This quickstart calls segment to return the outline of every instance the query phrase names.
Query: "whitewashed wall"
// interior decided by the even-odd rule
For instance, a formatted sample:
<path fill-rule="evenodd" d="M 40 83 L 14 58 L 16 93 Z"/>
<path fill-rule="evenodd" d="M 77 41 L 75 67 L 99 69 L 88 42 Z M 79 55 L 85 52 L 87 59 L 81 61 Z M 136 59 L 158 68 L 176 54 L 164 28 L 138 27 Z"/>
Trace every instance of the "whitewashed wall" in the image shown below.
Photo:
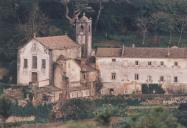
<path fill-rule="evenodd" d="M 106 84 L 104 85 L 107 86 L 107 83 L 117 83 L 115 84 L 129 83 L 135 81 L 135 75 L 135 74 L 139 74 L 139 80 L 136 81 L 138 83 L 148 83 L 147 80 L 149 75 L 152 76 L 152 82 L 149 83 L 160 83 L 160 76 L 164 76 L 164 83 L 176 84 L 187 84 L 187 59 L 169 59 L 145 58 L 110 58 L 100 57 L 102 58 L 97 57 L 96 62 L 97 68 L 99 69 L 100 73 L 100 77 L 102 82 Z M 116 79 L 114 80 L 111 79 L 111 75 L 113 72 L 116 73 Z M 174 77 L 177 76 L 178 78 L 178 82 L 176 83 L 174 81 Z M 139 61 L 139 65 L 135 65 L 135 61 Z M 148 64 L 149 60 L 150 62 L 151 60 L 152 64 L 150 67 Z M 174 66 L 174 62 L 178 62 L 178 66 Z M 164 66 L 161 66 L 160 63 L 162 61 L 164 62 Z M 112 59 L 116 59 L 116 61 L 112 63 Z"/>
<path fill-rule="evenodd" d="M 37 72 L 38 74 L 38 80 L 41 84 L 41 86 L 44 86 L 49 85 L 50 73 L 50 55 L 49 50 L 45 48 L 45 47 L 35 40 L 32 40 L 23 47 L 19 50 L 18 57 L 18 67 L 17 82 L 18 84 L 27 85 L 32 81 L 32 72 Z M 32 66 L 32 56 L 37 56 L 37 69 L 33 69 Z M 46 61 L 46 70 L 42 69 L 42 59 L 45 59 Z M 24 59 L 28 59 L 28 66 L 25 70 L 24 65 Z"/>

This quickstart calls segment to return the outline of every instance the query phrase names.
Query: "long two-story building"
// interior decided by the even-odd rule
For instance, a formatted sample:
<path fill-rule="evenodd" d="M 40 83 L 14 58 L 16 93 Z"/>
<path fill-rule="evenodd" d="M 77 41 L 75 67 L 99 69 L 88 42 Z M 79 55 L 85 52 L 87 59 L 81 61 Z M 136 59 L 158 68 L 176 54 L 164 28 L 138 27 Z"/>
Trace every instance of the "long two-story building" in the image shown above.
<path fill-rule="evenodd" d="M 98 48 L 96 52 L 96 65 L 99 71 L 101 80 L 103 84 L 102 94 L 108 94 L 112 93 L 117 94 L 127 94 L 135 92 L 141 92 L 143 84 L 156 84 L 161 85 L 164 89 L 177 87 L 178 89 L 182 89 L 182 91 L 187 91 L 187 48 L 179 48 L 175 47 L 171 48 L 147 48 L 125 47 L 120 48 Z"/>

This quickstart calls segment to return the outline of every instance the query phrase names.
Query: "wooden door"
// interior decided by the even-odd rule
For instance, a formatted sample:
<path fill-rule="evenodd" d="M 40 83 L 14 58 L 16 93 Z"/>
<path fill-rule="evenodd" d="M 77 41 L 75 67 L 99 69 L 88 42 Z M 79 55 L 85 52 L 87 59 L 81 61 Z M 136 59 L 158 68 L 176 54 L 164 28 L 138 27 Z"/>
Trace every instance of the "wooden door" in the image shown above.
<path fill-rule="evenodd" d="M 38 76 L 37 72 L 32 72 L 32 82 L 35 83 L 38 81 Z"/>

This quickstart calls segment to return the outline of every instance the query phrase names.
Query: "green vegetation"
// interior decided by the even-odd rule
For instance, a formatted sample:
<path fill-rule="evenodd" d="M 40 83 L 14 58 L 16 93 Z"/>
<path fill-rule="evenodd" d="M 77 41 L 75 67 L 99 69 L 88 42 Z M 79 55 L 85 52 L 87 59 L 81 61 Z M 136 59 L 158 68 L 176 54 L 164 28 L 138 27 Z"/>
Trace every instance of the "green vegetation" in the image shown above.
<path fill-rule="evenodd" d="M 168 42 L 171 45 L 183 46 L 187 40 L 185 36 L 187 29 L 187 20 L 186 16 L 187 10 L 187 6 L 186 1 L 182 0 L 134 0 L 130 1 L 126 0 L 118 0 L 105 2 L 102 0 L 95 1 L 87 0 L 71 0 L 65 3 L 60 0 L 26 0 L 22 1 L 18 0 L 0 0 L 0 43 L 1 47 L 0 52 L 2 56 L 11 56 L 15 54 L 18 47 L 23 44 L 33 36 L 33 32 L 40 36 L 57 35 L 67 33 L 72 36 L 74 35 L 74 27 L 72 27 L 73 22 L 72 22 L 75 12 L 79 14 L 86 10 L 88 16 L 90 16 L 93 18 L 93 22 L 94 40 L 96 41 L 102 39 L 116 39 L 121 41 L 128 45 L 129 44 L 136 43 L 140 46 L 168 46 Z M 67 12 L 66 7 L 69 9 L 69 13 Z"/>
<path fill-rule="evenodd" d="M 126 113 L 126 109 L 128 105 L 139 105 L 141 101 L 139 99 L 135 98 L 128 98 L 128 99 L 122 96 L 108 96 L 98 99 L 94 100 L 82 99 L 71 99 L 66 102 L 62 105 L 61 109 L 63 112 L 64 116 L 64 120 L 74 120 L 85 119 L 94 118 L 96 113 L 99 111 L 99 112 L 105 108 L 109 108 L 105 106 L 111 106 L 112 109 L 113 107 L 112 114 L 114 116 L 124 116 Z"/>
<path fill-rule="evenodd" d="M 175 118 L 171 112 L 166 109 L 160 108 L 155 108 L 157 109 L 147 110 L 149 111 L 142 113 L 138 113 L 140 114 L 129 118 L 125 117 L 124 121 L 123 121 L 113 128 L 184 128 L 183 126 L 178 123 L 176 118 Z"/>
<path fill-rule="evenodd" d="M 178 113 L 177 111 L 176 116 L 179 122 L 185 126 L 187 127 L 187 103 L 183 103 L 185 104 L 181 104 L 178 109 Z"/>
<path fill-rule="evenodd" d="M 96 119 L 99 123 L 103 125 L 107 125 L 107 127 L 110 123 L 112 115 L 114 115 L 114 108 L 110 105 L 103 105 L 102 107 L 98 109 L 95 113 Z"/>
<path fill-rule="evenodd" d="M 5 119 L 7 119 L 11 114 L 10 110 L 11 104 L 11 100 L 10 99 L 3 96 L 1 96 L 0 99 L 0 115 Z"/>

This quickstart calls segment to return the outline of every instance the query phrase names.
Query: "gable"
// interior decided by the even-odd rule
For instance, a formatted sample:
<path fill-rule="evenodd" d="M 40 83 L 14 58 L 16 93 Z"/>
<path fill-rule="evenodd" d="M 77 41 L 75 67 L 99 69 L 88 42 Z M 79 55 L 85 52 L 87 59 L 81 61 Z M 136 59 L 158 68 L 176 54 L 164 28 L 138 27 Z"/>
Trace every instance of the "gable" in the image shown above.
<path fill-rule="evenodd" d="M 30 55 L 31 53 L 34 54 L 48 54 L 49 53 L 49 49 L 43 45 L 39 42 L 34 39 L 31 40 L 21 48 L 19 49 L 19 53 L 23 55 L 23 54 L 26 55 Z"/>

